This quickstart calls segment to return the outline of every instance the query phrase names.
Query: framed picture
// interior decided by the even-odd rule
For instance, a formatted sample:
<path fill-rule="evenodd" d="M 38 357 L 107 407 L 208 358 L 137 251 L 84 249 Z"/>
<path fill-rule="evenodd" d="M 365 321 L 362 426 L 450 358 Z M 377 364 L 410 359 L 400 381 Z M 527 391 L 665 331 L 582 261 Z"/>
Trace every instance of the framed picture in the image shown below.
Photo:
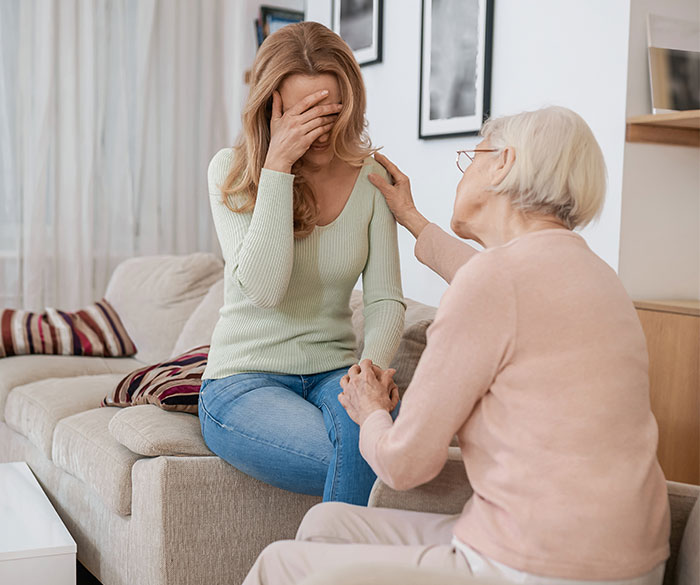
<path fill-rule="evenodd" d="M 259 16 L 255 22 L 257 42 L 259 47 L 268 36 L 286 25 L 291 23 L 302 22 L 304 19 L 304 11 L 299 11 L 279 8 L 262 5 L 259 10 Z"/>
<path fill-rule="evenodd" d="M 653 14 L 647 14 L 647 25 L 648 55 L 652 108 L 653 114 L 700 109 L 700 22 L 691 20 L 680 20 Z"/>
<path fill-rule="evenodd" d="M 494 0 L 423 0 L 422 9 L 419 115 L 419 138 L 425 139 L 459 135 L 477 134 L 489 113 L 490 103 L 491 61 Z"/>
<path fill-rule="evenodd" d="M 360 66 L 382 62 L 383 0 L 333 0 L 332 23 L 333 31 L 340 35 L 352 49 Z"/>

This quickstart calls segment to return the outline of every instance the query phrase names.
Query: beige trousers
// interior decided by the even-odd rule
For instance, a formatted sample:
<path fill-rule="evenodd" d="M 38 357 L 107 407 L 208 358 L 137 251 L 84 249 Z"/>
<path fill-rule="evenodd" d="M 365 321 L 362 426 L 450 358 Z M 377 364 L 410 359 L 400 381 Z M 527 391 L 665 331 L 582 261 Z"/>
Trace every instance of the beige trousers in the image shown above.
<path fill-rule="evenodd" d="M 526 585 L 662 585 L 665 563 L 661 564 L 645 575 L 635 578 L 617 581 L 584 581 L 535 576 L 511 568 L 484 557 L 463 543 L 453 544 L 452 528 L 460 516 L 415 512 L 395 509 L 369 508 L 340 503 L 323 503 L 315 506 L 308 511 L 301 524 L 294 541 L 279 541 L 264 548 L 242 585 L 295 585 L 315 574 L 320 580 L 310 578 L 307 585 L 353 583 L 355 575 L 358 583 L 421 583 L 420 576 L 414 582 L 407 575 L 395 580 L 381 579 L 381 572 L 420 567 L 434 571 L 424 577 L 446 585 L 453 583 L 516 583 Z M 437 576 L 438 569 L 449 573 Z"/>
<path fill-rule="evenodd" d="M 472 574 L 466 559 L 451 543 L 453 526 L 460 516 L 414 512 L 402 510 L 363 507 L 340 503 L 330 502 L 317 505 L 308 511 L 298 530 L 296 540 L 275 542 L 263 550 L 242 585 L 293 585 L 317 571 L 374 562 L 388 563 L 404 566 L 455 570 L 467 577 Z"/>

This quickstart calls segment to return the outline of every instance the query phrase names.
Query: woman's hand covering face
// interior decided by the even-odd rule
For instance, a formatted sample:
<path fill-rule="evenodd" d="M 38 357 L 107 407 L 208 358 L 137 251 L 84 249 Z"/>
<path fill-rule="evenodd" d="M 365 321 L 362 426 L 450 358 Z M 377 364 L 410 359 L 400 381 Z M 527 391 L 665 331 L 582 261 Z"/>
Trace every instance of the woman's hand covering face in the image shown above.
<path fill-rule="evenodd" d="M 270 123 L 271 138 L 266 161 L 264 167 L 273 170 L 289 173 L 294 163 L 304 155 L 312 144 L 321 136 L 331 130 L 339 112 L 342 108 L 342 104 L 332 104 L 316 105 L 327 97 L 329 91 L 323 90 L 309 95 L 283 113 L 282 108 L 282 99 L 278 91 L 273 92 L 272 113 Z"/>

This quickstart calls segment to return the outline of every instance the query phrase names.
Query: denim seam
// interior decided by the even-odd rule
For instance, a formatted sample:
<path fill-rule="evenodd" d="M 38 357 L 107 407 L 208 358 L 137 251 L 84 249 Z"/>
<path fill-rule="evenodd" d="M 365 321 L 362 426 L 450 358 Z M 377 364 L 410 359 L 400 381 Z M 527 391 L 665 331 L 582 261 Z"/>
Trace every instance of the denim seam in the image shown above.
<path fill-rule="evenodd" d="M 337 492 L 336 470 L 341 466 L 342 453 L 338 447 L 341 443 L 339 431 L 339 425 L 337 424 L 332 412 L 325 400 L 321 402 L 321 407 L 326 409 L 329 414 L 335 431 L 336 445 L 334 445 L 335 459 L 335 466 L 332 471 L 331 498 L 334 502 Z M 331 472 L 329 464 L 329 475 Z"/>
<path fill-rule="evenodd" d="M 311 461 L 324 463 L 323 461 L 314 458 L 305 453 L 284 447 L 272 442 L 265 441 L 255 437 L 246 434 L 232 427 L 230 427 L 222 423 L 214 417 L 210 413 L 202 403 L 201 408 L 206 416 L 214 422 L 218 426 L 230 432 L 233 432 L 252 441 L 265 445 L 274 447 L 281 450 L 300 456 Z"/>

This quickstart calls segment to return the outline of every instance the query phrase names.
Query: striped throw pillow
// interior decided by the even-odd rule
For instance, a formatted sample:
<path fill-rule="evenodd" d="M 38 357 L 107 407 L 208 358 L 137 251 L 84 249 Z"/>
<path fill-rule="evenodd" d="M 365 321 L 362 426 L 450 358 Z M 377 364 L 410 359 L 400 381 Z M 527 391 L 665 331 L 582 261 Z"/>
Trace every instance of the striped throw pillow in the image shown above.
<path fill-rule="evenodd" d="M 136 348 L 113 307 L 104 299 L 82 310 L 72 313 L 49 308 L 43 313 L 37 313 L 21 310 L 8 309 L 0 310 L 0 358 L 15 355 L 40 354 L 117 357 L 135 355 Z"/>
<path fill-rule="evenodd" d="M 137 369 L 126 376 L 102 402 L 102 406 L 113 406 L 124 407 L 134 405 L 153 404 L 167 410 L 186 412 L 196 414 L 202 375 L 207 363 L 209 345 L 195 348 L 167 361 Z"/>

